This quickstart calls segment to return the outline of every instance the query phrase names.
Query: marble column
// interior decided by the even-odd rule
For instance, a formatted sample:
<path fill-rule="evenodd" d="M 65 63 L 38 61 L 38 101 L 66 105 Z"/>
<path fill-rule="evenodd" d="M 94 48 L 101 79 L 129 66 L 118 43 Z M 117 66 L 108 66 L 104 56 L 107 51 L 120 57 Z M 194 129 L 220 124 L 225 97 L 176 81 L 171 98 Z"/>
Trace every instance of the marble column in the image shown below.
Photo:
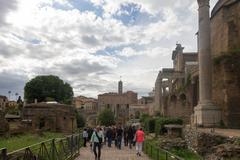
<path fill-rule="evenodd" d="M 169 87 L 169 93 L 172 93 L 172 86 L 173 86 L 172 82 L 172 78 L 170 78 L 168 79 Z"/>
<path fill-rule="evenodd" d="M 198 0 L 199 10 L 199 103 L 195 110 L 196 121 L 194 122 L 200 125 L 206 127 L 214 126 L 218 124 L 220 124 L 219 123 L 221 119 L 221 112 L 219 108 L 213 104 L 212 99 L 212 68 L 211 49 L 211 45 L 210 32 L 211 34 L 210 25 L 209 8 L 210 8 L 209 4 L 209 0 Z"/>
<path fill-rule="evenodd" d="M 163 93 L 162 88 L 163 90 L 162 83 L 162 78 L 160 78 L 159 83 L 159 91 L 160 89 L 159 94 L 159 108 L 160 106 L 159 110 L 162 115 L 163 113 L 163 102 L 162 104 L 163 100 Z"/>

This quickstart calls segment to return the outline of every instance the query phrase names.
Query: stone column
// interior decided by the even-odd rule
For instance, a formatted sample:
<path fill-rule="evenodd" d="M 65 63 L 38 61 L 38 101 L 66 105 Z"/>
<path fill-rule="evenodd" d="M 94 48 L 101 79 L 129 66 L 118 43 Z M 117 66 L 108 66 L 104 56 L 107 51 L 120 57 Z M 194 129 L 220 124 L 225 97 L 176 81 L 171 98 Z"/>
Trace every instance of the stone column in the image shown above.
<path fill-rule="evenodd" d="M 213 104 L 212 99 L 212 65 L 211 52 L 210 25 L 209 8 L 210 8 L 209 4 L 209 0 L 198 0 L 199 10 L 199 103 L 197 107 L 195 109 L 195 113 L 196 119 L 195 123 L 202 126 L 208 127 L 218 125 L 221 119 L 221 113 L 219 108 Z"/>
<path fill-rule="evenodd" d="M 172 86 L 173 86 L 172 82 L 172 78 L 169 78 L 168 81 L 169 85 L 168 83 L 169 87 L 169 93 L 173 92 L 172 91 Z"/>
<path fill-rule="evenodd" d="M 162 82 L 162 78 L 160 78 L 159 83 L 159 87 L 160 85 L 159 90 L 160 88 L 159 95 L 159 110 L 162 115 L 163 113 L 163 102 L 162 104 L 163 100 L 163 89 Z"/>

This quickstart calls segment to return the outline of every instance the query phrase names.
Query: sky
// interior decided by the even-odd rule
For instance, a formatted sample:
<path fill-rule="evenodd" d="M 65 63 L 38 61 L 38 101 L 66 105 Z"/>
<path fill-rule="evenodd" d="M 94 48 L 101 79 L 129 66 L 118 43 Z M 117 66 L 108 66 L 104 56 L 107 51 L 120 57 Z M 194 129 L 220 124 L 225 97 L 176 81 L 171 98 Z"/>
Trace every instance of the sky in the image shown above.
<path fill-rule="evenodd" d="M 11 99 L 15 99 L 15 93 L 23 94 L 23 89 L 26 82 L 38 75 L 56 75 L 72 86 L 74 91 L 75 96 L 81 95 L 95 97 L 99 94 L 107 92 L 117 92 L 117 84 L 121 75 L 124 87 L 124 91 L 128 90 L 132 90 L 136 92 L 141 96 L 145 95 L 153 89 L 158 72 L 163 68 L 172 67 L 171 54 L 177 43 L 181 43 L 185 48 L 185 52 L 192 51 L 196 51 L 196 38 L 195 34 L 198 29 L 198 15 L 197 10 L 198 6 L 196 0 L 0 0 L 0 95 L 4 95 L 9 96 L 7 91 L 11 91 Z M 215 5 L 217 0 L 210 0 L 211 8 Z"/>

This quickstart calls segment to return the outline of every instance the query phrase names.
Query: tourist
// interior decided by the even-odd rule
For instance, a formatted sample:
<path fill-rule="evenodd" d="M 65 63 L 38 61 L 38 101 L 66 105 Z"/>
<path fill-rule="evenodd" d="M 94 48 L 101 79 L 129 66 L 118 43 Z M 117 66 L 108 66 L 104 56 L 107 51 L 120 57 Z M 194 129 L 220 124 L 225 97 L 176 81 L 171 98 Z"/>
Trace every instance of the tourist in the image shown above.
<path fill-rule="evenodd" d="M 137 156 L 141 156 L 142 149 L 144 140 L 144 133 L 141 127 L 139 130 L 138 129 L 135 135 L 136 137 L 136 144 Z"/>
<path fill-rule="evenodd" d="M 96 131 L 94 131 L 91 137 L 91 143 L 93 146 L 93 151 L 95 156 L 95 160 L 100 160 L 101 154 L 101 145 L 103 137 L 103 135 L 100 131 L 100 127 L 97 127 Z M 98 147 L 98 151 L 97 153 L 97 149 Z"/>
<path fill-rule="evenodd" d="M 83 136 L 82 134 L 84 142 L 83 146 L 86 147 L 87 139 L 88 141 L 88 135 L 86 127 L 83 132 Z"/>
<path fill-rule="evenodd" d="M 127 146 L 128 146 L 128 135 L 127 137 L 128 130 L 126 126 L 124 129 L 123 136 L 124 134 L 124 145 Z"/>
<path fill-rule="evenodd" d="M 133 140 L 133 146 L 135 146 L 136 142 L 136 135 L 135 137 L 136 133 L 136 127 L 134 125 L 132 128 L 134 137 Z"/>
<path fill-rule="evenodd" d="M 117 147 L 117 129 L 114 125 L 113 130 L 113 138 L 115 143 L 115 147 Z"/>
<path fill-rule="evenodd" d="M 107 135 L 106 137 L 107 129 L 105 126 L 103 129 L 104 141 L 104 145 L 106 145 L 106 141 Z"/>
<path fill-rule="evenodd" d="M 106 136 L 108 143 L 108 147 L 111 147 L 113 135 L 113 132 L 111 128 L 110 127 L 107 129 Z"/>
<path fill-rule="evenodd" d="M 130 125 L 127 131 L 127 137 L 130 150 L 131 148 L 132 150 L 133 141 L 134 137 L 134 133 L 135 134 L 133 129 Z"/>
<path fill-rule="evenodd" d="M 119 126 L 116 132 L 117 136 L 117 148 L 120 149 L 121 149 L 122 140 L 123 134 L 123 128 L 122 130 L 121 126 Z"/>
<path fill-rule="evenodd" d="M 104 132 L 102 128 L 100 126 L 100 131 L 99 131 L 102 136 L 101 140 L 100 138 L 101 142 L 101 147 L 105 141 Z"/>
<path fill-rule="evenodd" d="M 88 142 L 90 140 L 93 132 L 93 129 L 89 127 L 87 131 L 88 135 Z"/>

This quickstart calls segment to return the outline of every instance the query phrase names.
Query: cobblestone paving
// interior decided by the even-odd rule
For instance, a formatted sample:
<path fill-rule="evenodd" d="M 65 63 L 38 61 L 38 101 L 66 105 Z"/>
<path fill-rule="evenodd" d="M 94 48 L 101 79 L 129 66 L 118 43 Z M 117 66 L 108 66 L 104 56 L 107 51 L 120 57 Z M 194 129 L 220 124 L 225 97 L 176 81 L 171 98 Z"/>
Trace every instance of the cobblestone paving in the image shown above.
<path fill-rule="evenodd" d="M 124 147 L 120 150 L 119 150 L 113 146 L 110 148 L 103 146 L 102 151 L 101 160 L 151 160 L 145 155 L 143 153 L 141 157 L 136 156 L 135 148 L 130 149 L 126 147 Z M 75 159 L 77 160 L 94 160 L 94 154 L 91 150 L 89 146 L 87 147 L 85 147 L 81 148 L 80 152 L 80 156 Z"/>

